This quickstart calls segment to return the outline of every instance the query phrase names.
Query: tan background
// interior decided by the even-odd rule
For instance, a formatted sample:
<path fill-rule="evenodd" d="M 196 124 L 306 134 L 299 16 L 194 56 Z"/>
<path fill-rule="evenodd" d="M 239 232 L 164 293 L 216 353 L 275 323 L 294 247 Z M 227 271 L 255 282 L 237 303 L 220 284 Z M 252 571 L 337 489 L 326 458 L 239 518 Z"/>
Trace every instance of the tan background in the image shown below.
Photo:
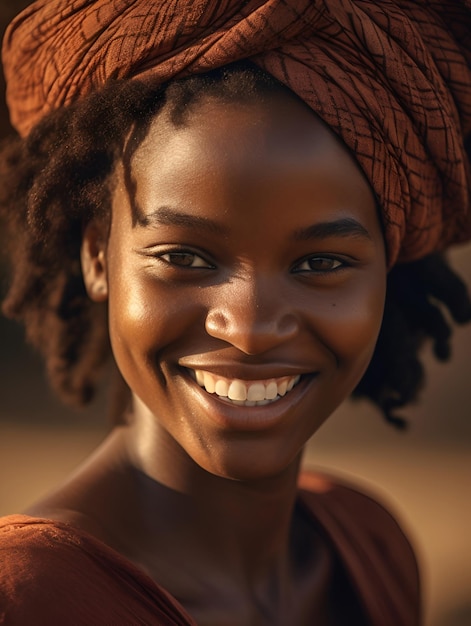
<path fill-rule="evenodd" d="M 454 339 L 454 356 L 452 364 L 446 366 L 435 363 L 427 356 L 429 382 L 419 405 L 406 411 L 411 425 L 408 433 L 398 433 L 384 423 L 379 415 L 366 403 L 348 403 L 339 410 L 314 438 L 308 447 L 306 463 L 346 476 L 383 495 L 399 514 L 417 547 L 423 574 L 426 603 L 426 626 L 471 626 L 471 419 L 471 327 L 457 329 Z M 39 359 L 24 344 L 21 329 L 0 316 L 0 515 L 18 511 L 58 482 L 88 454 L 107 432 L 103 396 L 83 415 L 67 410 L 54 399 L 45 384 Z M 452 252 L 454 264 L 471 286 L 471 245 Z M 0 27 L 28 2 L 2 0 L 0 8 Z M 0 132 L 3 136 L 7 129 L 6 111 L 0 105 Z"/>

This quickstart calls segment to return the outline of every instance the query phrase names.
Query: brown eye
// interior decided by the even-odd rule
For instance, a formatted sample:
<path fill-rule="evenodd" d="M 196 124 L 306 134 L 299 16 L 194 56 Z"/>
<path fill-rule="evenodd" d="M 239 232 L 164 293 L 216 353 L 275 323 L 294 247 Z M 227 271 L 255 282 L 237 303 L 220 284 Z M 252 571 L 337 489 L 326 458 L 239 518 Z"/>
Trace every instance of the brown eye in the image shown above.
<path fill-rule="evenodd" d="M 207 261 L 195 253 L 189 252 L 167 252 L 167 253 L 160 255 L 159 258 L 170 265 L 187 268 L 209 268 L 213 266 L 207 262 Z"/>
<path fill-rule="evenodd" d="M 336 258 L 324 256 L 312 256 L 305 259 L 296 266 L 295 271 L 298 272 L 313 272 L 326 273 L 335 271 L 345 266 L 344 262 Z"/>

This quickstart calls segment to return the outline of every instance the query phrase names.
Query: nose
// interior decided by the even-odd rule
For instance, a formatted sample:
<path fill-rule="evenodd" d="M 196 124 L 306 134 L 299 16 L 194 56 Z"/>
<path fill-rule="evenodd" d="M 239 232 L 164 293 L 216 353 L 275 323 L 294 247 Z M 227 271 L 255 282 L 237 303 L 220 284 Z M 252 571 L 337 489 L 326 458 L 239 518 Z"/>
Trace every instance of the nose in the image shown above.
<path fill-rule="evenodd" d="M 217 300 L 210 307 L 206 316 L 205 328 L 207 333 L 213 337 L 227 342 L 248 355 L 261 354 L 295 337 L 299 329 L 299 321 L 290 301 L 274 281 L 239 280 L 232 282 L 226 283 L 222 292 L 218 291 Z"/>

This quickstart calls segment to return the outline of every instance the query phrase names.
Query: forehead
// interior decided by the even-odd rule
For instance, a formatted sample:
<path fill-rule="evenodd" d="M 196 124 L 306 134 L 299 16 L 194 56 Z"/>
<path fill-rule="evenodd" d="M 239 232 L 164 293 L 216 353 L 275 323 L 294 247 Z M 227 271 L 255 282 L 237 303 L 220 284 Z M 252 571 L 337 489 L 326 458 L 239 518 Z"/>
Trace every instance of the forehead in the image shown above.
<path fill-rule="evenodd" d="M 282 92 L 244 103 L 222 101 L 214 97 L 203 97 L 191 106 L 183 124 L 176 126 L 172 123 L 168 105 L 155 116 L 144 139 L 133 155 L 132 166 L 136 173 L 150 176 L 157 170 L 160 176 L 174 172 L 176 176 L 180 167 L 188 168 L 188 161 L 192 160 L 196 176 L 199 163 L 204 162 L 206 175 L 215 174 L 222 168 L 233 167 L 234 175 L 242 173 L 250 179 L 250 174 L 259 179 L 264 173 L 274 175 L 287 171 L 301 174 L 307 168 L 311 168 L 311 174 L 336 179 L 336 185 L 349 174 L 349 182 L 359 188 L 370 187 L 356 162 L 345 146 L 311 109 L 295 96 Z"/>
<path fill-rule="evenodd" d="M 134 199 L 139 207 L 146 212 L 154 209 L 156 204 L 183 207 L 200 214 L 211 207 L 236 208 L 234 219 L 257 206 L 269 206 L 280 215 L 293 205 L 343 211 L 358 207 L 377 216 L 374 197 L 370 187 L 353 156 L 325 124 L 296 96 L 282 92 L 267 98 L 241 103 L 204 97 L 192 104 L 182 124 L 176 125 L 172 122 L 169 106 L 155 116 L 144 139 L 133 154 L 129 172 L 135 190 Z"/>
<path fill-rule="evenodd" d="M 200 96 L 197 101 L 191 104 L 182 122 L 177 125 L 172 122 L 171 103 L 154 116 L 149 131 L 134 155 L 134 164 L 140 164 L 143 159 L 148 163 L 150 158 L 155 165 L 163 166 L 163 159 L 159 158 L 159 152 L 168 156 L 172 153 L 176 162 L 190 152 L 199 153 L 203 156 L 210 152 L 226 161 L 233 158 L 236 164 L 239 158 L 250 167 L 263 159 L 273 166 L 302 166 L 310 157 L 321 155 L 322 159 L 334 157 L 339 167 L 349 165 L 360 173 L 359 167 L 344 145 L 310 108 L 296 96 L 285 91 L 243 102 L 231 102 L 213 97 Z"/>

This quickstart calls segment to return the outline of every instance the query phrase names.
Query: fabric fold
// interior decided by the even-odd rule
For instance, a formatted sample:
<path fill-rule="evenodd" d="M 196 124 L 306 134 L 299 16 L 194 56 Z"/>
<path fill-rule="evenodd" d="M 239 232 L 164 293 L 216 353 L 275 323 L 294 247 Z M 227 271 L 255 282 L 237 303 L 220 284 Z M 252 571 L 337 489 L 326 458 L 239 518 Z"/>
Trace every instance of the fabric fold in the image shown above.
<path fill-rule="evenodd" d="M 389 263 L 416 259 L 471 237 L 471 172 L 462 137 L 471 136 L 471 0 L 385 0 L 379 3 L 367 0 L 39 0 L 28 8 L 10 26 L 4 39 L 3 56 L 7 82 L 7 96 L 12 122 L 23 136 L 50 110 L 70 104 L 113 79 L 163 80 L 203 72 L 247 57 L 288 86 L 326 122 L 354 154 L 376 194 L 383 213 Z"/>

